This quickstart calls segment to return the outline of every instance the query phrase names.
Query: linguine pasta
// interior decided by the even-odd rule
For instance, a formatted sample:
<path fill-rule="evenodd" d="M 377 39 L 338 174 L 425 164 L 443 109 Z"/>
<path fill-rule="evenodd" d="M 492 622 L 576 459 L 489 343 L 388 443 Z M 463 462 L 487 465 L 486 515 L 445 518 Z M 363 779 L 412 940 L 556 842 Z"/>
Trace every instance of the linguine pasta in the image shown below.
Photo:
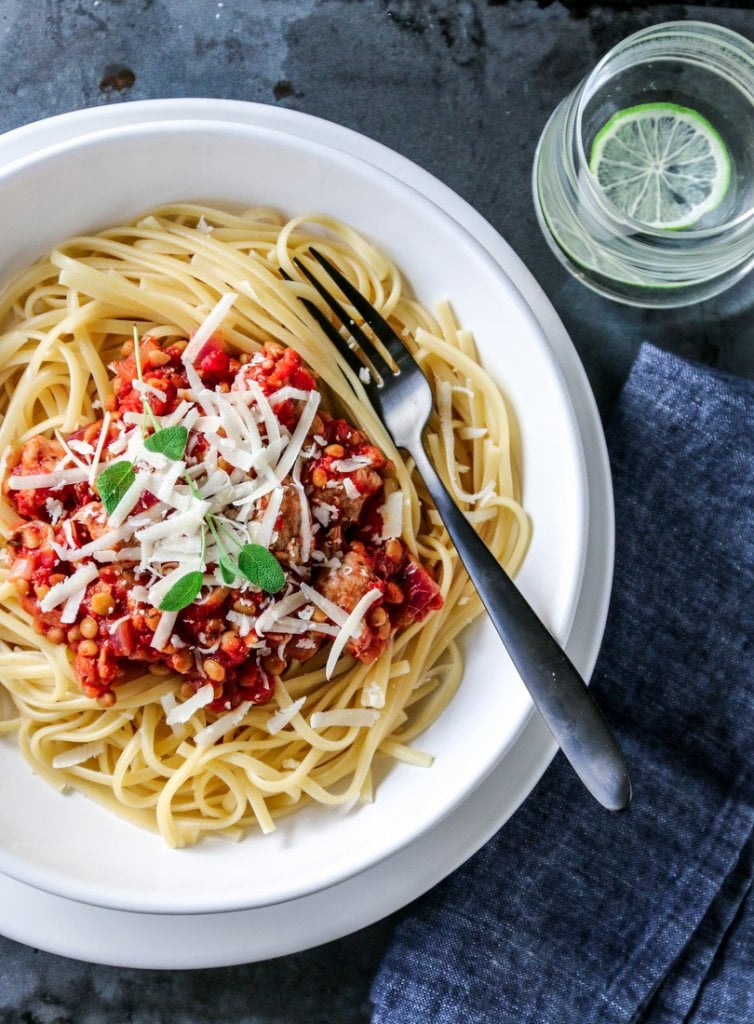
<path fill-rule="evenodd" d="M 277 678 L 270 702 L 219 714 L 200 706 L 185 722 L 174 714 L 180 680 L 174 673 L 158 674 L 139 662 L 115 688 L 115 704 L 103 708 L 79 687 L 68 646 L 38 633 L 4 561 L 0 567 L 0 685 L 9 699 L 0 732 L 15 740 L 34 771 L 54 787 L 76 789 L 142 827 L 158 830 L 170 846 L 184 846 L 209 833 L 238 837 L 251 828 L 272 831 L 276 819 L 309 800 L 332 805 L 372 799 L 375 759 L 381 756 L 425 767 L 432 759 L 412 743 L 448 705 L 464 673 L 458 636 L 482 607 L 411 464 L 396 450 L 367 400 L 362 384 L 323 336 L 299 298 L 319 299 L 293 266 L 312 244 L 335 263 L 405 338 L 432 384 L 437 405 L 426 439 L 429 453 L 459 505 L 508 571 L 515 574 L 526 552 L 530 528 L 519 502 L 515 428 L 502 395 L 477 362 L 472 336 L 457 325 L 447 302 L 431 313 L 407 293 L 398 270 L 380 251 L 346 225 L 324 215 L 287 220 L 267 208 L 236 214 L 197 205 L 179 204 L 157 209 L 131 224 L 65 242 L 9 282 L 0 293 L 0 449 L 4 457 L 37 434 L 66 435 L 100 419 L 113 385 L 108 368 L 134 330 L 167 343 L 192 336 L 224 294 L 236 295 L 220 326 L 225 342 L 237 353 L 255 353 L 267 342 L 294 349 L 315 372 L 326 403 L 358 427 L 395 465 L 404 545 L 435 577 L 443 607 L 392 635 L 383 653 L 370 665 L 343 654 L 328 678 L 326 649 Z M 5 544 L 19 521 L 13 507 L 1 502 L 0 533 Z"/>

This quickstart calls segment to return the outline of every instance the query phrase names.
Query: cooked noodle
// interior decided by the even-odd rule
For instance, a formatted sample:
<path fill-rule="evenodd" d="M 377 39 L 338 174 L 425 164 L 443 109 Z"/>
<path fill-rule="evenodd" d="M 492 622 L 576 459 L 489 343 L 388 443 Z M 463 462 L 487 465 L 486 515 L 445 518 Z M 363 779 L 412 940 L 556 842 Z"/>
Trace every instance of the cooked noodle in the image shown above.
<path fill-rule="evenodd" d="M 313 242 L 403 334 L 434 386 L 437 409 L 426 438 L 431 457 L 458 502 L 500 561 L 515 574 L 528 546 L 529 526 L 519 501 L 515 427 L 497 387 L 479 366 L 470 332 L 458 328 L 446 302 L 432 313 L 406 294 L 397 267 L 348 226 L 322 215 L 283 221 L 275 211 L 257 208 L 240 215 L 183 203 L 159 209 L 127 226 L 67 241 L 6 285 L 0 294 L 1 452 L 42 432 L 65 435 L 99 418 L 112 387 L 108 366 L 134 331 L 160 339 L 189 337 L 224 293 L 239 295 L 220 328 L 228 345 L 241 352 L 254 352 L 267 341 L 294 348 L 317 374 L 327 402 L 336 406 L 394 461 L 404 501 L 402 540 L 433 574 L 445 599 L 442 608 L 394 635 L 383 655 L 370 666 L 343 655 L 330 681 L 325 678 L 326 650 L 284 675 L 269 704 L 254 706 L 220 738 L 200 734 L 217 716 L 200 708 L 185 725 L 167 726 L 166 714 L 181 679 L 142 672 L 116 686 L 117 702 L 106 710 L 80 691 L 68 648 L 37 633 L 4 563 L 0 567 L 0 679 L 14 707 L 0 723 L 0 733 L 13 734 L 33 770 L 55 787 L 79 790 L 142 827 L 159 830 L 169 845 L 183 846 L 210 832 L 239 837 L 249 828 L 274 829 L 274 820 L 309 800 L 336 805 L 372 797 L 374 758 L 380 754 L 415 765 L 430 765 L 431 757 L 411 745 L 449 703 L 464 673 L 458 636 L 482 607 L 409 461 L 397 452 L 366 398 L 362 382 L 336 354 L 298 298 L 316 296 L 292 264 Z M 5 543 L 19 519 L 6 502 L 0 503 L 0 529 Z M 313 714 L 351 708 L 340 724 L 321 724 Z M 297 282 L 283 281 L 280 268 Z"/>

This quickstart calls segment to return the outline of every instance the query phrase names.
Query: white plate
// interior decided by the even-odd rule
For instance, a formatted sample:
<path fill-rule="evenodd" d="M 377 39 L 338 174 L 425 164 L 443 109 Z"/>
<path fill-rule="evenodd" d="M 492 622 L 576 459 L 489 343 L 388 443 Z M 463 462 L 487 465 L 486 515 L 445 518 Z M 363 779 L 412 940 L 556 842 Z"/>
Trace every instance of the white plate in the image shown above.
<path fill-rule="evenodd" d="M 158 966 L 199 966 L 259 959 L 312 945 L 366 924 L 395 909 L 437 881 L 480 846 L 513 811 L 534 785 L 552 756 L 555 747 L 537 717 L 533 716 L 499 768 L 452 816 L 411 845 L 350 882 L 281 907 L 181 919 L 103 911 L 39 893 L 8 879 L 0 879 L 0 928 L 12 937 L 70 955 L 115 963 Z M 330 123 L 273 108 L 218 101 L 166 101 L 81 112 L 19 130 L 2 140 L 0 155 L 13 160 L 46 143 L 123 120 L 125 114 L 139 120 L 202 116 L 272 126 L 327 142 L 387 168 L 439 203 L 483 243 L 519 288 L 546 333 L 569 387 L 579 431 L 588 455 L 589 542 L 586 551 L 586 572 L 568 643 L 569 652 L 585 674 L 589 675 L 599 646 L 609 595 L 612 554 L 612 510 L 607 461 L 596 409 L 580 363 L 556 315 L 525 268 L 489 225 L 459 198 L 420 169 L 373 142 Z M 89 925 L 107 922 L 108 934 L 117 936 L 105 949 Z"/>
<path fill-rule="evenodd" d="M 529 792 L 546 767 L 554 751 L 548 731 L 535 714 L 504 761 L 453 814 L 409 846 L 361 874 L 330 889 L 275 906 L 243 911 L 198 915 L 160 915 L 111 910 L 61 898 L 0 875 L 0 933 L 28 945 L 73 958 L 122 967 L 154 969 L 184 969 L 223 966 L 259 961 L 293 953 L 345 936 L 384 917 L 421 895 L 460 865 L 497 830 Z"/>
<path fill-rule="evenodd" d="M 273 129 L 199 121 L 176 121 L 118 127 L 53 147 L 0 173 L 0 200 L 5 206 L 1 278 L 62 239 L 126 221 L 162 202 L 204 198 L 233 204 L 270 205 L 296 215 L 318 210 L 334 214 L 372 238 L 403 268 L 418 297 L 428 306 L 447 294 L 461 323 L 473 330 L 482 359 L 511 402 L 521 436 L 524 505 L 533 521 L 533 537 L 517 582 L 555 636 L 567 637 L 580 589 L 586 541 L 586 491 L 583 455 L 570 399 L 544 334 L 503 271 L 466 231 L 421 194 L 367 163 L 336 150 Z M 436 758 L 431 771 L 395 764 L 380 781 L 374 803 L 342 812 L 315 805 L 286 819 L 271 837 L 252 832 L 240 845 L 209 838 L 188 851 L 169 850 L 157 836 L 136 829 L 76 794 L 63 799 L 31 775 L 9 739 L 0 746 L 0 765 L 11 801 L 0 802 L 0 869 L 17 878 L 63 896 L 107 907 L 152 912 L 214 912 L 275 904 L 323 889 L 364 870 L 412 841 L 458 805 L 502 758 L 531 711 L 531 702 L 490 623 L 485 619 L 467 633 L 464 681 L 450 708 L 419 741 Z"/>

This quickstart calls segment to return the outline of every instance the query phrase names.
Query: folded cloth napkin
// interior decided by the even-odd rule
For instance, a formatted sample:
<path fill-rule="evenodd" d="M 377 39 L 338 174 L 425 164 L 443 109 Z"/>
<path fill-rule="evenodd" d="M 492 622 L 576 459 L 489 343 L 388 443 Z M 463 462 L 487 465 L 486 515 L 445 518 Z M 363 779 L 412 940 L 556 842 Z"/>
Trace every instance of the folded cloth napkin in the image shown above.
<path fill-rule="evenodd" d="M 594 691 L 620 741 L 631 768 L 635 796 L 629 811 L 613 815 L 595 805 L 559 754 L 523 807 L 473 859 L 405 912 L 373 984 L 374 1024 L 682 1024 L 754 1024 L 754 657 L 754 382 L 723 376 L 647 346 L 642 348 L 607 432 L 615 489 L 617 538 L 614 589 L 603 646 L 593 680 Z"/>

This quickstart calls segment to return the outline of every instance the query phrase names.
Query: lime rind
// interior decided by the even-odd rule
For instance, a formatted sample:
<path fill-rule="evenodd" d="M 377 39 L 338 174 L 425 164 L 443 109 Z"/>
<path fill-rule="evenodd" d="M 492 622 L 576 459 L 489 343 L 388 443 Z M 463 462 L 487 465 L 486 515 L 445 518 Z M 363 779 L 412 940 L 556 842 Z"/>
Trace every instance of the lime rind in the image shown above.
<path fill-rule="evenodd" d="M 692 109 L 668 101 L 635 105 L 621 110 L 611 116 L 594 138 L 588 167 L 606 196 L 623 212 L 650 227 L 677 230 L 692 227 L 706 214 L 715 209 L 726 195 L 730 181 L 730 158 L 722 137 L 705 117 Z"/>

